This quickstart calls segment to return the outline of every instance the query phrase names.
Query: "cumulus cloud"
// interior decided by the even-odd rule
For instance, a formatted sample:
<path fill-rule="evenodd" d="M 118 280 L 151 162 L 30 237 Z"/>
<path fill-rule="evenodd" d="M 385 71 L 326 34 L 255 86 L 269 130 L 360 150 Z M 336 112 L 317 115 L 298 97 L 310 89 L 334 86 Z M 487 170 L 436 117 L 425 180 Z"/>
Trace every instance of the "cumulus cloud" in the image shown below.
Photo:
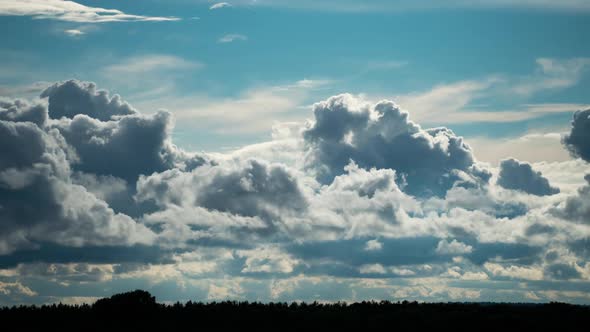
<path fill-rule="evenodd" d="M 583 111 L 579 111 L 574 114 L 571 131 L 563 138 L 563 142 L 567 148 L 574 157 L 578 157 L 590 163 L 590 109 Z"/>
<path fill-rule="evenodd" d="M 529 163 L 519 161 L 515 159 L 505 159 L 500 164 L 500 171 L 497 184 L 506 189 L 519 190 L 531 194 L 540 196 L 556 194 L 560 192 L 559 188 L 553 187 L 550 185 L 548 180 L 543 176 L 541 172 L 535 171 Z"/>
<path fill-rule="evenodd" d="M 44 125 L 48 117 L 47 109 L 45 105 L 39 104 L 30 105 L 27 101 L 19 100 L 0 100 L 0 120 L 19 122 L 31 122 L 41 127 Z"/>
<path fill-rule="evenodd" d="M 460 242 L 454 239 L 450 242 L 443 240 L 439 242 L 436 249 L 436 253 L 443 255 L 461 255 L 471 253 L 473 249 L 473 247 Z"/>
<path fill-rule="evenodd" d="M 505 291 L 515 291 L 522 280 L 556 283 L 590 278 L 587 244 L 590 237 L 588 199 L 590 185 L 581 184 L 581 175 L 589 170 L 582 160 L 529 165 L 512 159 L 501 164 L 497 181 L 490 182 L 492 167 L 478 163 L 468 144 L 447 128 L 424 129 L 409 119 L 409 114 L 388 100 L 371 104 L 351 95 L 338 95 L 314 105 L 314 118 L 307 124 L 276 125 L 273 140 L 226 154 L 207 154 L 184 151 L 173 145 L 170 136 L 173 126 L 172 113 L 143 114 L 121 99 L 86 82 L 69 81 L 53 84 L 34 102 L 0 99 L 0 155 L 0 212 L 0 283 L 28 287 L 30 279 L 52 279 L 55 287 L 84 282 L 103 288 L 134 283 L 156 288 L 172 284 L 178 285 L 176 296 L 191 288 L 199 299 L 242 296 L 263 299 L 313 299 L 376 298 L 423 294 L 422 299 L 472 299 L 485 293 L 487 279 L 501 280 Z M 548 180 L 562 188 L 561 194 L 544 194 L 555 190 Z M 513 298 L 526 299 L 524 290 Z M 471 289 L 476 283 L 482 290 Z"/>
<path fill-rule="evenodd" d="M 314 105 L 314 122 L 304 133 L 304 138 L 309 148 L 306 165 L 316 171 L 318 180 L 323 183 L 330 183 L 335 176 L 341 174 L 351 159 L 362 168 L 375 168 L 395 169 L 401 177 L 404 191 L 414 195 L 442 195 L 455 184 L 459 182 L 487 182 L 490 174 L 479 169 L 469 146 L 449 129 L 443 127 L 428 129 L 423 129 L 409 119 L 409 114 L 390 101 L 382 101 L 374 105 L 368 104 L 351 95 L 346 94 L 333 97 Z"/>
<path fill-rule="evenodd" d="M 30 16 L 37 19 L 50 19 L 73 22 L 98 23 L 107 22 L 152 21 L 173 21 L 179 19 L 174 17 L 167 17 L 147 16 L 127 14 L 119 10 L 86 6 L 73 1 L 55 0 L 3 0 L 0 4 L 0 15 L 9 16 Z"/>
<path fill-rule="evenodd" d="M 109 120 L 114 116 L 119 116 L 135 114 L 138 113 L 129 104 L 121 100 L 120 96 L 115 95 L 111 98 L 106 90 L 97 90 L 96 85 L 90 82 L 82 82 L 74 80 L 70 80 L 65 82 L 56 83 L 44 90 L 41 94 L 41 98 L 48 98 L 49 106 L 49 116 L 54 119 L 59 119 L 63 117 L 72 118 L 78 114 L 83 114 L 95 119 L 105 121 Z"/>
<path fill-rule="evenodd" d="M 0 121 L 0 135 L 2 139 L 0 146 L 0 153 L 5 157 L 0 165 L 0 226 L 2 233 L 0 240 L 0 253 L 10 253 L 17 249 L 35 247 L 35 243 L 50 242 L 71 246 L 149 243 L 153 238 L 150 231 L 127 216 L 114 213 L 105 202 L 88 193 L 85 188 L 71 183 L 65 142 L 55 130 L 45 132 L 31 122 L 16 122 Z"/>
<path fill-rule="evenodd" d="M 586 223 L 590 223 L 590 174 L 586 174 L 584 178 L 588 184 L 584 186 L 579 189 L 577 195 L 569 196 L 562 208 L 557 208 L 552 210 L 555 215 L 565 218 L 569 220 L 577 221 Z"/>
<path fill-rule="evenodd" d="M 255 160 L 248 160 L 243 163 L 207 165 L 186 172 L 176 169 L 141 177 L 137 183 L 136 199 L 141 202 L 153 202 L 163 210 L 145 217 L 151 223 L 163 223 L 167 232 L 176 224 L 185 230 L 175 236 L 183 237 L 182 232 L 192 233 L 185 225 L 191 225 L 202 231 L 198 237 L 205 236 L 211 240 L 229 240 L 229 242 L 240 242 L 250 234 L 271 235 L 284 227 L 280 222 L 286 217 L 299 215 L 307 209 L 306 199 L 299 186 L 295 177 L 283 166 Z M 237 237 L 226 239 L 228 235 L 237 236 Z"/>

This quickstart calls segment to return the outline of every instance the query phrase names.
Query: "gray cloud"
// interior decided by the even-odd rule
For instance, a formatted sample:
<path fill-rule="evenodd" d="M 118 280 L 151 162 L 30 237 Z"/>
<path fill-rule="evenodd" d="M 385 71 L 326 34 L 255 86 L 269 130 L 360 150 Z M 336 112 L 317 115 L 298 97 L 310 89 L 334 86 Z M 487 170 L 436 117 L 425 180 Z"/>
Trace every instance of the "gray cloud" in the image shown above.
<path fill-rule="evenodd" d="M 374 105 L 368 105 L 349 94 L 332 97 L 314 105 L 315 123 L 304 132 L 304 138 L 309 148 L 307 165 L 316 171 L 320 182 L 330 183 L 334 177 L 343 173 L 344 167 L 352 160 L 364 168 L 394 168 L 405 181 L 404 191 L 413 195 L 441 196 L 457 182 L 469 183 L 487 182 L 490 174 L 475 167 L 475 159 L 469 146 L 449 129 L 441 128 L 424 129 L 410 120 L 408 113 L 399 109 L 392 101 L 382 101 Z"/>
<path fill-rule="evenodd" d="M 166 170 L 175 166 L 175 162 L 180 162 L 190 157 L 177 149 L 170 143 L 170 130 L 173 125 L 171 115 L 166 112 L 159 112 L 153 115 L 141 115 L 117 95 L 110 97 L 107 91 L 97 89 L 94 83 L 82 82 L 71 80 L 61 83 L 57 83 L 45 90 L 40 96 L 48 99 L 48 111 L 51 119 L 57 119 L 51 122 L 51 127 L 58 129 L 77 154 L 78 159 L 72 166 L 74 170 L 101 175 L 120 177 L 134 184 L 139 174 L 149 174 Z"/>
<path fill-rule="evenodd" d="M 519 190 L 531 194 L 540 196 L 556 194 L 560 192 L 559 188 L 552 187 L 547 179 L 543 176 L 541 172 L 535 171 L 529 163 L 519 161 L 515 159 L 506 159 L 501 162 L 500 167 L 500 171 L 497 184 L 506 189 Z"/>
<path fill-rule="evenodd" d="M 9 101 L 0 99 L 0 120 L 19 122 L 32 122 L 39 126 L 43 126 L 45 123 L 48 117 L 47 109 L 45 105 L 39 104 L 31 105 L 25 101 L 21 100 Z"/>
<path fill-rule="evenodd" d="M 552 210 L 554 214 L 560 217 L 571 220 L 586 223 L 590 223 L 590 174 L 585 175 L 585 179 L 588 183 L 588 185 L 584 186 L 578 190 L 578 194 L 570 197 L 566 200 L 565 205 L 562 209 L 558 208 Z"/>
<path fill-rule="evenodd" d="M 253 292 L 253 283 L 276 295 L 302 296 L 302 291 L 291 292 L 302 277 L 341 282 L 345 289 L 361 290 L 360 283 L 378 285 L 373 294 L 391 294 L 391 279 L 401 283 L 429 280 L 431 289 L 441 289 L 448 280 L 465 287 L 465 280 L 483 283 L 487 278 L 501 280 L 505 284 L 513 280 L 562 280 L 587 278 L 587 241 L 590 231 L 585 221 L 590 220 L 590 186 L 582 187 L 576 195 L 535 196 L 554 191 L 548 180 L 525 163 L 509 160 L 502 164 L 499 184 L 536 194 L 524 195 L 488 183 L 492 174 L 477 162 L 469 146 L 447 128 L 424 129 L 408 119 L 408 114 L 386 100 L 370 106 L 349 95 L 336 96 L 314 106 L 315 121 L 301 134 L 288 135 L 290 150 L 305 156 L 304 165 L 295 160 L 289 166 L 251 158 L 253 152 L 276 161 L 277 145 L 265 144 L 232 155 L 191 153 L 173 146 L 170 136 L 173 124 L 171 113 L 142 114 L 118 97 L 98 89 L 93 83 L 70 81 L 54 84 L 41 95 L 48 99 L 33 103 L 12 100 L 0 102 L 0 222 L 0 281 L 14 283 L 19 272 L 26 287 L 29 278 L 70 282 L 75 290 L 83 282 L 104 290 L 104 278 L 119 278 L 120 286 L 152 284 L 162 289 L 185 282 L 201 283 L 210 297 Z M 574 191 L 575 176 L 562 174 L 581 172 L 557 165 L 543 166 L 543 174 L 565 192 Z M 340 289 L 333 298 L 343 299 Z"/>
<path fill-rule="evenodd" d="M 173 167 L 176 155 L 175 148 L 169 143 L 169 133 L 171 125 L 171 118 L 168 112 L 159 112 L 153 115 L 132 115 L 122 117 L 116 120 L 104 122 L 84 115 L 77 115 L 72 120 L 67 119 L 54 123 L 53 127 L 59 130 L 66 140 L 75 150 L 79 158 L 78 162 L 73 164 L 73 169 L 101 175 L 111 175 L 122 178 L 134 183 L 140 174 L 150 174 L 154 172 L 160 172 Z"/>
<path fill-rule="evenodd" d="M 19 248 L 35 247 L 37 243 L 47 241 L 72 246 L 81 246 L 87 244 L 103 245 L 151 242 L 151 234 L 147 229 L 127 216 L 114 213 L 105 202 L 98 199 L 83 187 L 70 183 L 69 165 L 63 148 L 65 144 L 54 130 L 47 133 L 30 122 L 14 122 L 0 121 L 0 153 L 3 157 L 0 166 L 0 227 L 2 231 L 0 238 L 0 253 L 9 253 Z"/>
<path fill-rule="evenodd" d="M 579 111 L 574 114 L 571 131 L 563 139 L 563 143 L 573 156 L 581 158 L 590 163 L 590 110 Z"/>
<path fill-rule="evenodd" d="M 44 90 L 41 94 L 41 98 L 48 98 L 49 104 L 49 116 L 54 119 L 59 119 L 63 117 L 72 118 L 76 115 L 81 114 L 88 115 L 89 117 L 103 121 L 111 120 L 113 116 L 120 116 L 136 114 L 137 112 L 127 103 L 121 100 L 120 95 L 115 95 L 111 98 L 106 90 L 97 90 L 96 85 L 91 82 L 82 82 L 74 80 L 70 80 L 65 82 L 56 83 Z"/>
<path fill-rule="evenodd" d="M 146 201 L 153 201 L 161 208 L 167 208 L 173 206 L 180 206 L 189 209 L 193 207 L 203 207 L 207 209 L 247 217 L 261 218 L 266 221 L 268 227 L 274 228 L 273 223 L 290 211 L 294 213 L 302 213 L 307 207 L 307 203 L 296 179 L 284 166 L 255 160 L 247 160 L 244 164 L 224 165 L 208 165 L 196 168 L 190 172 L 184 172 L 176 169 L 146 177 L 141 176 L 137 184 L 137 200 L 141 202 Z"/>

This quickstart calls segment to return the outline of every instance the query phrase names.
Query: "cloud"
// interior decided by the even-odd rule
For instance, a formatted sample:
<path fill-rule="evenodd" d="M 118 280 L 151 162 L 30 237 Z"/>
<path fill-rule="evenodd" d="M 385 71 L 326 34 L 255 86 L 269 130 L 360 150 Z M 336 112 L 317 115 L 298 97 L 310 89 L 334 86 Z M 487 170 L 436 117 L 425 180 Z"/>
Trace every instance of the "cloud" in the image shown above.
<path fill-rule="evenodd" d="M 3 234 L 0 238 L 0 253 L 6 254 L 18 249 L 34 247 L 40 242 L 51 242 L 71 246 L 147 243 L 152 240 L 151 232 L 125 215 L 116 214 L 105 203 L 86 191 L 84 187 L 72 184 L 69 179 L 68 151 L 63 140 L 54 129 L 46 133 L 31 122 L 14 122 L 0 121 L 0 135 L 2 139 L 0 150 L 5 157 L 0 165 L 0 226 Z M 30 202 L 38 202 L 33 208 Z"/>
<path fill-rule="evenodd" d="M 59 121 L 53 121 L 51 127 L 57 129 L 74 149 L 79 159 L 72 167 L 76 170 L 104 175 L 113 175 L 134 182 L 140 174 L 150 174 L 156 171 L 163 171 L 170 168 L 174 165 L 177 152 L 168 140 L 172 121 L 169 113 L 159 112 L 151 116 L 141 115 L 127 103 L 121 100 L 117 94 L 112 97 L 104 90 L 97 90 L 94 84 L 75 81 L 54 84 L 40 95 L 48 100 L 49 117 Z"/>
<path fill-rule="evenodd" d="M 590 174 L 587 174 L 584 178 L 588 184 L 584 186 L 579 189 L 577 195 L 573 195 L 567 199 L 563 207 L 564 208 L 557 208 L 551 211 L 556 215 L 570 220 L 587 223 L 590 223 Z"/>
<path fill-rule="evenodd" d="M 501 99 L 510 98 L 516 100 L 525 100 L 543 91 L 562 90 L 577 85 L 590 67 L 590 58 L 572 58 L 566 59 L 540 58 L 536 61 L 536 71 L 530 74 L 518 76 L 514 75 L 493 75 L 475 80 L 467 80 L 437 85 L 427 91 L 407 93 L 396 97 L 396 101 L 403 107 L 412 110 L 413 118 L 420 122 L 442 124 L 484 122 L 497 123 L 523 121 L 542 117 L 557 113 L 567 113 L 587 108 L 586 104 L 555 103 L 539 104 L 524 103 L 505 109 L 491 109 L 485 105 L 488 98 Z"/>
<path fill-rule="evenodd" d="M 457 182 L 466 181 L 487 181 L 488 176 L 476 170 L 475 159 L 469 146 L 449 129 L 442 127 L 438 128 L 424 129 L 410 120 L 408 114 L 391 101 L 384 101 L 371 105 L 351 95 L 344 94 L 332 97 L 327 100 L 314 105 L 315 122 L 304 132 L 304 138 L 309 148 L 307 159 L 308 167 L 314 169 L 320 182 L 330 183 L 335 176 L 341 174 L 351 159 L 362 168 L 391 168 L 397 171 L 403 184 L 403 190 L 414 195 L 442 195 Z"/>
<path fill-rule="evenodd" d="M 236 41 L 244 41 L 248 40 L 248 37 L 244 35 L 238 34 L 228 34 L 223 36 L 217 41 L 220 43 L 230 43 Z"/>
<path fill-rule="evenodd" d="M 165 222 L 174 219 L 181 222 L 196 225 L 204 229 L 222 226 L 222 221 L 216 221 L 217 225 L 206 219 L 208 213 L 210 218 L 217 214 L 216 219 L 222 219 L 229 228 L 234 227 L 244 235 L 248 232 L 271 234 L 282 228 L 281 219 L 289 215 L 296 215 L 305 211 L 307 204 L 305 196 L 301 191 L 295 177 L 283 166 L 255 160 L 248 160 L 243 163 L 233 164 L 206 165 L 195 169 L 190 172 L 183 172 L 176 169 L 140 178 L 138 182 L 136 199 L 140 201 L 152 201 L 164 210 L 177 211 L 172 215 L 165 213 L 156 213 L 146 217 L 153 222 Z M 211 212 L 204 214 L 202 220 L 189 217 L 197 213 L 204 213 L 203 208 Z M 238 224 L 235 218 L 242 219 Z M 178 214 L 185 217 L 178 218 Z"/>
<path fill-rule="evenodd" d="M 233 6 L 229 3 L 225 2 L 219 2 L 221 3 L 216 3 L 210 6 L 209 9 L 212 10 L 220 9 L 225 8 L 231 7 Z"/>
<path fill-rule="evenodd" d="M 72 118 L 78 114 L 83 114 L 99 120 L 109 120 L 114 116 L 129 115 L 137 113 L 130 105 L 120 99 L 119 95 L 114 95 L 111 99 L 106 90 L 97 90 L 95 84 L 71 80 L 64 82 L 56 83 L 44 90 L 41 94 L 41 98 L 48 98 L 49 106 L 49 116 L 54 119 L 59 119 L 63 117 Z"/>
<path fill-rule="evenodd" d="M 459 255 L 468 254 L 473 251 L 473 247 L 460 242 L 454 239 L 454 240 L 450 242 L 443 240 L 439 242 L 436 249 L 436 253 L 443 255 Z"/>
<path fill-rule="evenodd" d="M 69 36 L 72 37 L 78 37 L 82 36 L 86 34 L 85 32 L 77 29 L 67 29 L 69 30 L 64 30 L 64 33 Z"/>
<path fill-rule="evenodd" d="M 36 104 L 32 105 L 23 100 L 0 100 L 0 120 L 19 122 L 31 122 L 41 127 L 45 125 L 48 117 L 48 114 L 46 106 L 41 104 Z"/>
<path fill-rule="evenodd" d="M 480 137 L 469 137 L 469 143 L 479 160 L 496 164 L 504 159 L 512 157 L 522 160 L 526 160 L 530 162 L 565 162 L 571 159 L 567 151 L 563 147 L 562 142 L 562 134 L 558 132 L 549 132 L 545 133 L 527 133 L 521 136 L 515 137 L 500 138 Z"/>
<path fill-rule="evenodd" d="M 1 99 L 0 107 L 0 165 L 0 283 L 20 284 L 39 293 L 25 300 L 37 303 L 49 300 L 46 294 L 105 295 L 98 290 L 135 286 L 163 293 L 171 300 L 237 297 L 262 300 L 391 299 L 404 295 L 439 300 L 482 298 L 519 301 L 532 294 L 545 300 L 542 291 L 587 292 L 581 284 L 590 278 L 587 244 L 590 234 L 588 219 L 588 187 L 582 176 L 590 170 L 581 159 L 531 165 L 511 160 L 497 168 L 479 163 L 469 145 L 447 128 L 425 129 L 411 120 L 409 114 L 390 101 L 371 103 L 351 95 L 337 95 L 314 105 L 313 120 L 275 124 L 272 140 L 227 153 L 208 154 L 185 151 L 171 143 L 175 103 L 170 104 L 171 112 L 143 114 L 122 99 L 87 82 L 69 81 L 54 83 L 33 101 Z M 281 106 L 274 100 L 303 100 L 308 90 L 323 86 L 312 79 L 273 87 L 246 102 L 212 100 L 210 113 L 225 109 L 228 119 L 238 112 L 238 123 L 256 114 L 254 105 Z M 501 186 L 511 177 L 526 180 L 519 190 L 509 190 Z M 561 193 L 538 196 L 520 191 L 553 191 L 549 183 L 559 186 Z M 1 303 L 20 302 L 24 297 L 13 294 L 0 298 Z M 41 290 L 34 287 L 40 281 L 51 281 Z M 82 294 L 77 291 L 82 283 L 89 292 Z M 563 288 L 568 279 L 580 281 Z"/>
<path fill-rule="evenodd" d="M 374 240 L 370 240 L 366 242 L 365 249 L 367 251 L 377 251 L 382 249 L 383 245 L 382 243 L 375 239 Z"/>
<path fill-rule="evenodd" d="M 497 184 L 506 189 L 520 190 L 527 193 L 540 196 L 545 195 L 552 195 L 560 192 L 559 188 L 553 187 L 549 184 L 549 182 L 540 172 L 534 171 L 530 164 L 525 162 L 521 162 L 515 159 L 505 159 L 500 164 L 500 173 L 497 182 Z"/>
<path fill-rule="evenodd" d="M 301 105 L 307 103 L 316 91 L 326 88 L 332 82 L 328 80 L 319 80 L 304 79 L 298 81 L 269 86 L 262 86 L 244 91 L 235 96 L 219 98 L 213 98 L 209 96 L 201 95 L 186 97 L 165 95 L 147 99 L 136 105 L 151 109 L 158 108 L 171 109 L 180 126 L 188 126 L 191 130 L 195 128 L 222 134 L 226 137 L 237 133 L 242 134 L 249 134 L 266 132 L 279 121 L 284 122 L 288 121 L 292 122 L 297 121 L 303 122 L 306 113 L 302 111 Z M 232 129 L 228 130 L 230 124 Z"/>
<path fill-rule="evenodd" d="M 571 131 L 563 137 L 563 143 L 573 156 L 581 158 L 590 163 L 590 109 L 583 111 L 579 111 L 574 114 Z"/>
<path fill-rule="evenodd" d="M 144 74 L 152 72 L 168 71 L 173 70 L 192 70 L 201 68 L 203 65 L 200 63 L 186 60 L 176 56 L 160 54 L 149 54 L 147 55 L 137 56 L 126 59 L 119 63 L 107 66 L 103 70 L 105 75 L 115 78 L 120 76 Z"/>
<path fill-rule="evenodd" d="M 5 16 L 30 16 L 36 19 L 50 19 L 73 22 L 88 23 L 119 22 L 142 21 L 174 21 L 179 19 L 174 17 L 166 17 L 146 16 L 127 14 L 119 10 L 85 6 L 76 2 L 59 0 L 5 0 L 0 3 L 0 15 Z"/>

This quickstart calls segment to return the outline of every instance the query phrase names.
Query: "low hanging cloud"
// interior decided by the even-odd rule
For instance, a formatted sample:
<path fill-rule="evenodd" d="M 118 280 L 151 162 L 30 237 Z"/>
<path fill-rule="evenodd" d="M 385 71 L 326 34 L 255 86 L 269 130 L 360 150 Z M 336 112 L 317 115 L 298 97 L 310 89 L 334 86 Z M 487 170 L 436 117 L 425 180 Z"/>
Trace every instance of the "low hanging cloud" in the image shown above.
<path fill-rule="evenodd" d="M 559 188 L 553 187 L 550 185 L 548 180 L 539 172 L 533 170 L 532 166 L 528 163 L 519 161 L 515 159 L 505 159 L 500 164 L 500 171 L 497 183 L 500 186 L 507 189 L 518 190 L 531 194 L 540 196 L 556 194 L 560 192 Z"/>
<path fill-rule="evenodd" d="M 54 0 L 3 0 L 0 4 L 0 15 L 5 16 L 29 16 L 38 19 L 51 19 L 63 21 L 85 23 L 121 22 L 144 21 L 174 21 L 179 18 L 171 17 L 147 16 L 128 14 L 116 9 L 108 9 L 83 5 L 74 1 Z"/>

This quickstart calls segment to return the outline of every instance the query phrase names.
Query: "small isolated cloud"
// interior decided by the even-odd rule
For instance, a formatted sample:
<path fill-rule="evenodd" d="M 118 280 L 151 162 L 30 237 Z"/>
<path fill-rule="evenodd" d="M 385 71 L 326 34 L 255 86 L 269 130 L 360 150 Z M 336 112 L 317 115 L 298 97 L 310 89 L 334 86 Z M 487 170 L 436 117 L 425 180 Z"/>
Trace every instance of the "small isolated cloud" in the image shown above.
<path fill-rule="evenodd" d="M 372 240 L 370 240 L 366 242 L 364 249 L 364 250 L 369 251 L 378 251 L 382 249 L 383 245 L 383 244 L 376 239 Z"/>
<path fill-rule="evenodd" d="M 515 159 L 508 159 L 502 161 L 500 165 L 500 172 L 497 184 L 506 189 L 519 190 L 531 194 L 539 196 L 550 195 L 556 194 L 560 192 L 559 188 L 552 187 L 547 179 L 539 172 L 533 170 L 532 166 L 528 163 L 519 161 Z"/>
<path fill-rule="evenodd" d="M 380 264 L 365 264 L 367 265 L 363 265 L 359 268 L 359 272 L 362 274 L 386 274 L 387 272 L 385 268 Z"/>
<path fill-rule="evenodd" d="M 443 255 L 460 255 L 472 253 L 473 247 L 465 244 L 456 240 L 449 242 L 445 240 L 441 240 L 438 244 L 436 249 L 436 253 Z"/>
<path fill-rule="evenodd" d="M 221 3 L 216 3 L 210 6 L 209 9 L 212 10 L 222 9 L 223 8 L 231 7 L 233 6 L 229 3 L 225 2 L 219 2 Z"/>
<path fill-rule="evenodd" d="M 65 34 L 71 37 L 79 37 L 86 34 L 86 33 L 80 30 L 76 29 L 69 29 L 64 31 Z"/>
<path fill-rule="evenodd" d="M 245 41 L 249 38 L 247 36 L 239 34 L 229 34 L 225 35 L 218 40 L 219 43 L 230 43 L 236 41 Z"/>
<path fill-rule="evenodd" d="M 29 16 L 38 19 L 51 19 L 72 22 L 100 23 L 107 22 L 154 21 L 174 21 L 179 19 L 175 17 L 162 17 L 135 15 L 125 13 L 120 10 L 86 6 L 73 1 L 51 0 L 4 0 L 0 2 L 0 16 Z"/>

